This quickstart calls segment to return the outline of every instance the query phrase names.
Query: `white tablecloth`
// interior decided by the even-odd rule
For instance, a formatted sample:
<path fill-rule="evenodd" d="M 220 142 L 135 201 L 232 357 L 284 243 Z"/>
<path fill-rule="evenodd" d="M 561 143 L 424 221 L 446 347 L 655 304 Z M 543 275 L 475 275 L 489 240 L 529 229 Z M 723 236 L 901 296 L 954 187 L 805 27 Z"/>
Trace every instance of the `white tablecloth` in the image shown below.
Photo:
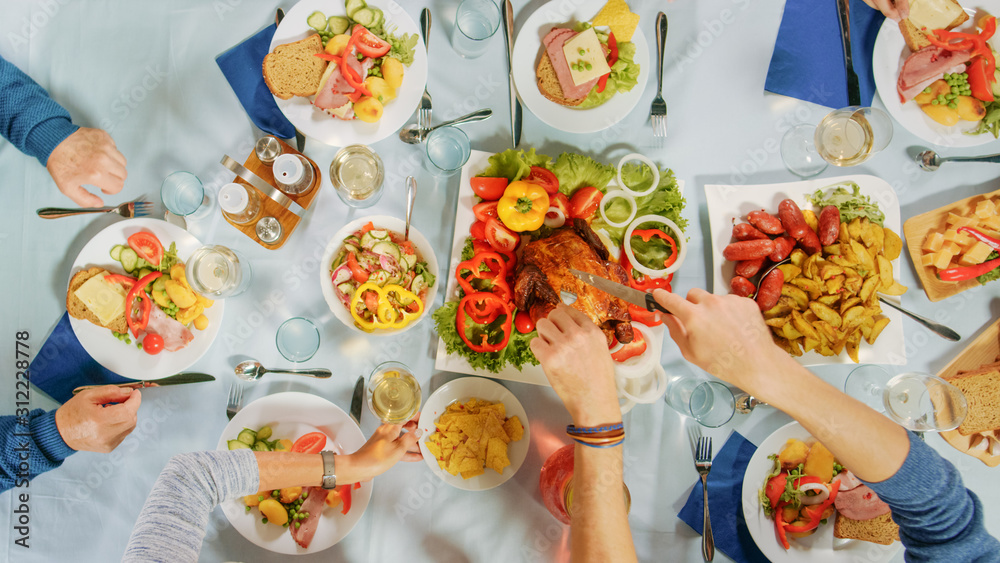
<path fill-rule="evenodd" d="M 225 423 L 224 406 L 235 363 L 249 354 L 268 366 L 286 366 L 273 344 L 276 327 L 290 316 L 304 315 L 320 321 L 323 348 L 307 365 L 334 369 L 330 382 L 272 375 L 247 389 L 247 400 L 286 390 L 310 391 L 347 409 L 354 380 L 382 359 L 400 359 L 414 368 L 426 394 L 455 375 L 432 370 L 436 337 L 428 320 L 399 339 L 358 337 L 333 318 L 315 281 L 323 247 L 342 224 L 365 213 L 346 209 L 324 178 L 324 191 L 284 249 L 268 251 L 248 240 L 216 214 L 190 223 L 190 231 L 202 241 L 238 248 L 253 263 L 255 279 L 249 294 L 229 301 L 217 342 L 192 369 L 216 375 L 216 383 L 144 391 L 137 430 L 111 455 L 79 453 L 30 484 L 30 550 L 13 545 L 13 494 L 0 495 L 0 561 L 110 561 L 118 559 L 153 481 L 172 454 L 213 448 Z M 217 163 L 224 153 L 243 160 L 255 140 L 251 126 L 213 58 L 273 20 L 275 3 L 244 0 L 145 2 L 5 1 L 0 8 L 0 53 L 30 74 L 70 111 L 77 124 L 108 129 L 128 161 L 129 176 L 123 193 L 105 200 L 116 204 L 144 195 L 157 202 L 159 182 L 174 170 L 190 170 L 215 189 L 233 177 Z M 701 186 L 715 183 L 754 184 L 797 180 L 783 166 L 776 149 L 783 132 L 794 122 L 816 123 L 828 109 L 763 92 L 764 78 L 783 8 L 781 1 L 711 0 L 673 2 L 631 0 L 652 46 L 654 13 L 664 8 L 670 19 L 664 92 L 671 113 L 666 147 L 653 150 L 646 114 L 656 86 L 651 79 L 636 110 L 617 126 L 588 136 L 555 131 L 526 111 L 522 145 L 553 156 L 570 149 L 611 163 L 627 152 L 641 151 L 673 169 L 686 184 L 691 253 L 673 284 L 677 292 L 708 287 L 707 213 Z M 537 474 L 546 457 L 566 441 L 560 430 L 569 420 L 551 389 L 510 383 L 532 421 L 530 454 L 516 476 L 502 487 L 483 493 L 462 492 L 444 485 L 421 463 L 398 465 L 376 481 L 373 500 L 359 528 L 331 550 L 299 560 L 392 561 L 548 561 L 568 558 L 568 532 L 541 506 Z M 40 164 L 0 141 L 4 203 L 0 208 L 0 278 L 3 334 L 1 412 L 13 413 L 13 333 L 27 330 L 35 353 L 62 312 L 70 266 L 83 245 L 115 217 L 40 220 L 34 209 L 69 205 Z M 638 407 L 627 416 L 626 480 L 632 492 L 631 526 L 640 560 L 700 561 L 700 537 L 675 517 L 696 480 L 683 419 L 662 403 Z M 464 126 L 477 150 L 500 151 L 509 145 L 506 72 L 502 38 L 495 37 L 488 53 L 478 60 L 462 60 L 449 45 L 456 2 L 405 2 L 414 21 L 427 3 L 434 13 L 428 86 L 433 96 L 435 122 L 487 106 L 496 112 L 490 121 Z M 888 149 L 852 171 L 885 177 L 899 193 L 904 219 L 968 196 L 994 189 L 997 169 L 989 165 L 948 165 L 934 175 L 920 171 L 908 156 L 921 141 L 898 127 Z M 373 146 L 386 164 L 387 192 L 371 212 L 403 216 L 403 177 L 414 173 L 420 185 L 414 223 L 432 242 L 446 276 L 458 179 L 437 180 L 421 168 L 422 147 L 405 145 L 393 136 Z M 911 262 L 903 257 L 904 306 L 956 328 L 967 342 L 997 315 L 997 286 L 975 289 L 943 302 L 930 303 L 922 292 Z M 931 435 L 927 440 L 960 469 L 967 485 L 984 500 L 988 528 L 1000 533 L 996 472 Z M 203 561 L 278 561 L 286 558 L 259 549 L 239 536 L 216 510 L 201 553 Z M 907 364 L 894 369 L 936 372 L 965 345 L 948 343 L 906 319 Z M 763 407 L 713 432 L 718 449 L 733 428 L 757 443 L 789 419 L 781 413 Z M 661 362 L 671 374 L 697 373 L 667 340 Z M 337 150 L 310 141 L 305 152 L 325 168 Z M 816 369 L 820 376 L 840 386 L 850 366 Z M 543 2 L 514 2 L 518 26 Z M 57 405 L 35 391 L 31 404 L 52 409 Z M 373 417 L 365 412 L 362 426 L 367 436 L 374 428 Z M 995 142 L 962 154 L 995 152 Z"/>

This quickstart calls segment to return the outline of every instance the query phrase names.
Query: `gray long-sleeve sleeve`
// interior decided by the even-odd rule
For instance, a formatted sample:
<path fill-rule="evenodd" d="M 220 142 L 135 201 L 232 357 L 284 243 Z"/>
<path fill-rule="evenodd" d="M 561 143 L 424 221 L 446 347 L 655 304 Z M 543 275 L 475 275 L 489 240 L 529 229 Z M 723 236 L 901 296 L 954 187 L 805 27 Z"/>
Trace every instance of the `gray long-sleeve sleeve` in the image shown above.
<path fill-rule="evenodd" d="M 145 503 L 131 535 L 123 558 L 124 562 L 159 562 L 170 563 L 197 562 L 211 512 L 216 505 L 225 500 L 255 493 L 259 486 L 259 472 L 255 455 L 249 450 L 187 453 L 174 456 L 161 473 Z"/>

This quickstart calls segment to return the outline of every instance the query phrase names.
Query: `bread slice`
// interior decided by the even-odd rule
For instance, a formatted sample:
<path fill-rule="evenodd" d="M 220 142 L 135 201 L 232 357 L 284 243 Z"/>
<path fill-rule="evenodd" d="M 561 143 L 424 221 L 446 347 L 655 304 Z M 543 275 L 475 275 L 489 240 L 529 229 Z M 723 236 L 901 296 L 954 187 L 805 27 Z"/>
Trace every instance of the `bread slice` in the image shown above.
<path fill-rule="evenodd" d="M 968 404 L 968 412 L 966 418 L 958 428 L 960 435 L 967 436 L 981 432 L 990 431 L 1000 428 L 1000 367 L 991 364 L 977 370 L 944 378 L 950 383 L 959 388 L 965 396 Z"/>
<path fill-rule="evenodd" d="M 565 97 L 554 68 L 547 53 L 543 50 L 542 55 L 536 70 L 536 79 L 539 90 L 546 98 L 561 105 L 571 107 L 578 106 L 584 102 L 585 98 L 567 98 Z"/>
<path fill-rule="evenodd" d="M 278 98 L 289 99 L 294 96 L 311 96 L 316 94 L 320 84 L 320 80 L 329 62 L 313 55 L 323 52 L 322 40 L 318 34 L 314 34 L 302 40 L 277 46 L 272 53 L 265 56 L 262 66 L 263 77 L 270 91 Z"/>
<path fill-rule="evenodd" d="M 889 545 L 895 541 L 899 541 L 899 527 L 892 519 L 890 513 L 867 520 L 854 520 L 846 517 L 837 512 L 834 527 L 834 536 L 843 539 L 853 539 L 885 545 Z"/>
<path fill-rule="evenodd" d="M 966 22 L 970 18 L 956 0 L 913 0 L 910 4 L 910 16 L 899 21 L 899 29 L 909 49 L 914 52 L 931 45 L 926 36 L 925 32 L 929 32 L 933 29 L 952 29 Z M 941 19 L 946 14 L 955 16 L 945 25 L 941 25 Z M 930 27 L 933 25 L 924 22 L 937 22 L 937 27 Z"/>
<path fill-rule="evenodd" d="M 104 325 L 75 294 L 76 290 L 80 288 L 86 281 L 98 275 L 110 273 L 103 269 L 96 267 L 78 272 L 71 278 L 67 294 L 67 299 L 66 303 L 68 312 L 72 317 L 89 321 L 94 324 L 101 327 L 110 329 L 119 333 L 124 333 L 128 332 L 128 325 L 124 314 L 117 318 L 109 325 Z"/>

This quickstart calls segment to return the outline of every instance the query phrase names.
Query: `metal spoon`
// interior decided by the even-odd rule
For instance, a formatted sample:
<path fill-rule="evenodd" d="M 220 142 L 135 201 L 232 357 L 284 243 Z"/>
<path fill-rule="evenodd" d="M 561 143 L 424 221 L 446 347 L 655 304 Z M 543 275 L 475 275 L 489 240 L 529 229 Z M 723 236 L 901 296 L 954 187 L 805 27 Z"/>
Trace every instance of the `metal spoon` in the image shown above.
<path fill-rule="evenodd" d="M 407 202 L 405 220 L 404 242 L 409 240 L 408 239 L 411 221 L 412 209 L 415 201 L 417 186 L 415 179 L 411 176 L 406 177 L 407 191 Z"/>
<path fill-rule="evenodd" d="M 955 342 L 959 341 L 961 337 L 957 332 L 950 328 L 907 310 L 896 305 L 880 296 L 879 301 L 903 313 L 924 326 L 936 334 L 947 340 Z"/>
<path fill-rule="evenodd" d="M 735 397 L 735 407 L 736 411 L 742 414 L 748 414 L 757 406 L 769 406 L 768 404 L 746 393 L 741 393 Z"/>
<path fill-rule="evenodd" d="M 932 172 L 937 170 L 941 164 L 951 161 L 956 162 L 981 162 L 1000 163 L 1000 154 L 968 157 L 942 157 L 932 150 L 927 149 L 913 158 L 923 170 Z"/>
<path fill-rule="evenodd" d="M 321 369 L 280 369 L 280 370 L 264 368 L 260 363 L 254 360 L 248 360 L 242 362 L 235 367 L 235 374 L 240 378 L 247 381 L 254 381 L 260 379 L 265 373 L 288 374 L 303 375 L 318 378 L 330 378 L 332 374 L 331 370 Z"/>
<path fill-rule="evenodd" d="M 414 125 L 409 126 L 400 130 L 399 136 L 402 141 L 409 144 L 418 144 L 424 141 L 429 133 L 437 128 L 447 126 L 470 122 L 482 121 L 489 118 L 492 114 L 492 109 L 486 108 L 471 113 L 453 120 L 442 123 L 427 130 L 421 130 Z"/>

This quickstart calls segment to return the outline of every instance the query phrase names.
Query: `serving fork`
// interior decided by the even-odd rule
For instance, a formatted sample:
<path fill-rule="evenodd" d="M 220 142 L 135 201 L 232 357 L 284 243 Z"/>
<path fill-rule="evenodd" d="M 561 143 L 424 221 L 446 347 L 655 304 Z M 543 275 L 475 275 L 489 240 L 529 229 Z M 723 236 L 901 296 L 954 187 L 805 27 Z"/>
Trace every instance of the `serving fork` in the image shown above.
<path fill-rule="evenodd" d="M 707 477 L 710 471 L 712 464 L 712 441 L 711 437 L 703 437 L 698 438 L 695 454 L 695 465 L 703 486 L 703 505 L 704 509 L 702 551 L 705 561 L 712 561 L 714 557 L 714 541 L 709 513 L 707 482 Z"/>
<path fill-rule="evenodd" d="M 86 214 L 101 213 L 116 213 L 125 218 L 136 218 L 149 216 L 152 210 L 152 203 L 141 200 L 137 200 L 116 206 L 96 208 L 60 208 L 50 207 L 38 209 L 36 212 L 39 217 L 46 219 L 53 219 L 63 217 Z"/>
<path fill-rule="evenodd" d="M 425 83 L 425 89 L 421 98 L 418 113 L 418 119 L 417 123 L 418 129 L 425 130 L 431 128 L 432 104 L 432 100 Z M 426 50 L 429 56 L 429 35 L 431 27 L 431 15 L 428 8 L 424 8 L 421 13 L 421 28 Z"/>
<path fill-rule="evenodd" d="M 668 24 L 666 14 L 659 12 L 656 19 L 655 28 L 657 55 L 657 93 L 651 104 L 650 119 L 654 137 L 659 141 L 666 137 L 667 123 L 667 110 L 665 102 L 662 96 L 663 66 L 664 47 L 667 34 Z"/>
<path fill-rule="evenodd" d="M 242 407 L 243 391 L 243 385 L 239 382 L 231 384 L 226 411 L 227 416 L 229 420 L 232 420 L 233 418 Z"/>

